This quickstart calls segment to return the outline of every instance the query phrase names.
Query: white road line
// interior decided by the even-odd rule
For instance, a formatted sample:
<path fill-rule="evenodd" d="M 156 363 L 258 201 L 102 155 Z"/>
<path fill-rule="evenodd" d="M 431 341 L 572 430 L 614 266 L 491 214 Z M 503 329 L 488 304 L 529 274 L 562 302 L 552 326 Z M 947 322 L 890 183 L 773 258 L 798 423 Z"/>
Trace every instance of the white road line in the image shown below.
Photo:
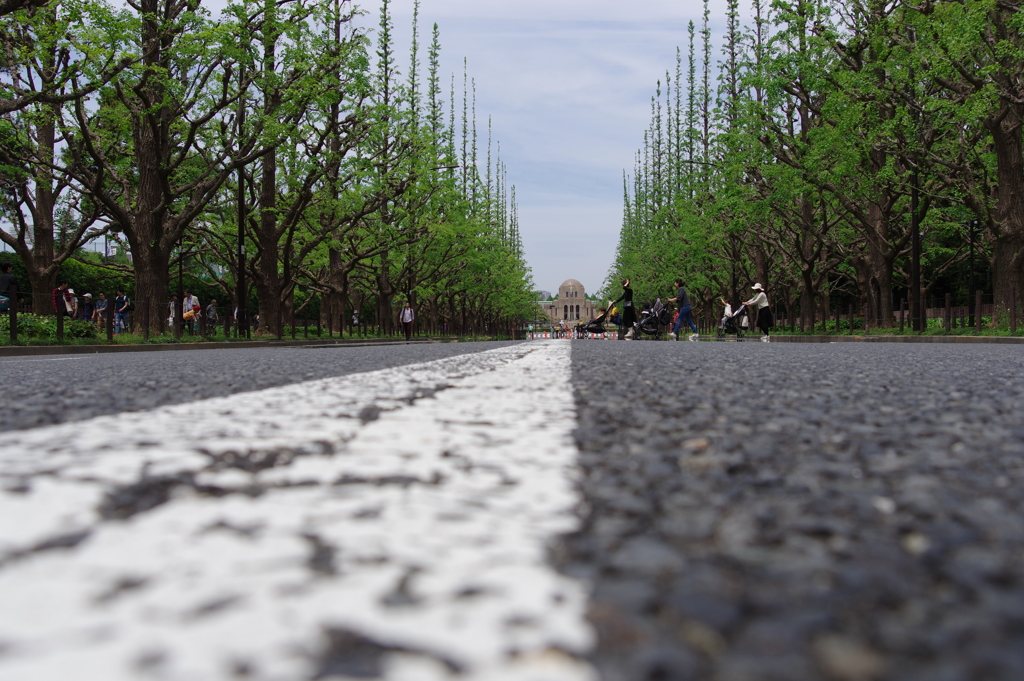
<path fill-rule="evenodd" d="M 573 681 L 596 678 L 592 669 L 576 657 L 593 643 L 585 618 L 585 586 L 556 573 L 547 563 L 546 548 L 557 535 L 575 529 L 575 412 L 570 382 L 569 343 L 536 342 L 421 364 L 0 435 L 0 678 L 39 681 L 73 677 L 82 681 L 248 679 L 267 680 L 380 678 L 392 681 L 471 680 Z"/>

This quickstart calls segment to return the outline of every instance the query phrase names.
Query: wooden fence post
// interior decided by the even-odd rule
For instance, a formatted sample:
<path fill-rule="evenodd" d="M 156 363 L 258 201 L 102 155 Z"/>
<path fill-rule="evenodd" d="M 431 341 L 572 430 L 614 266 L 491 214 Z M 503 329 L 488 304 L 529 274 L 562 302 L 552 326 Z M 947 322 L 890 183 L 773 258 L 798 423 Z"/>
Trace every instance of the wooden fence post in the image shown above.
<path fill-rule="evenodd" d="M 16 281 L 10 283 L 9 296 L 10 337 L 11 343 L 16 344 L 18 340 L 18 295 L 17 284 Z"/>
<path fill-rule="evenodd" d="M 946 293 L 945 304 L 944 327 L 946 333 L 949 333 L 951 329 L 951 293 Z"/>
<path fill-rule="evenodd" d="M 981 333 L 982 329 L 982 300 L 983 292 L 980 290 L 976 290 L 976 302 L 975 307 L 976 311 L 975 315 L 976 331 L 977 333 Z"/>
<path fill-rule="evenodd" d="M 1011 334 L 1016 334 L 1016 290 L 1015 286 L 1011 286 L 1010 293 L 1009 322 Z"/>
<path fill-rule="evenodd" d="M 107 294 L 108 303 L 106 319 L 106 333 L 108 342 L 112 342 L 113 340 L 116 311 L 116 301 L 117 297 L 115 292 L 113 295 Z"/>

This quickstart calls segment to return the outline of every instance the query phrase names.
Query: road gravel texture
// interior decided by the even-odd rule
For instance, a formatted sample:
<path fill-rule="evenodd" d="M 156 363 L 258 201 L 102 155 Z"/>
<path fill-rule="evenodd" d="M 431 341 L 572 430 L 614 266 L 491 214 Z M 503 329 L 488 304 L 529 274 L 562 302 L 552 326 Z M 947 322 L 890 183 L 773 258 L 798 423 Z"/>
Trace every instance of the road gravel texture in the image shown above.
<path fill-rule="evenodd" d="M 0 376 L 4 397 L 4 408 L 0 410 L 0 431 L 22 429 L 85 419 L 100 415 L 148 409 L 306 381 L 376 370 L 477 352 L 500 346 L 505 343 L 432 343 L 365 347 L 356 346 L 260 348 L 51 356 L 0 358 Z"/>
<path fill-rule="evenodd" d="M 1015 346 L 797 345 L 749 343 L 573 343 L 573 379 L 577 394 L 583 524 L 554 555 L 566 574 L 592 582 L 589 616 L 599 638 L 592 659 L 605 681 L 699 680 L 728 681 L 1018 681 L 1024 678 L 1024 374 L 1024 354 Z"/>

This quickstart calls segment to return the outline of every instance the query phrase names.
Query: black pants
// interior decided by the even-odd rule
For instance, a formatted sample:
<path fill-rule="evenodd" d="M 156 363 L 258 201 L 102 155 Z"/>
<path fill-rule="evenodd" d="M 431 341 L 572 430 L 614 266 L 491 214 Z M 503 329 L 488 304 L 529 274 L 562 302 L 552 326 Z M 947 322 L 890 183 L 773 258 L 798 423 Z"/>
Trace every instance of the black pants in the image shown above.
<path fill-rule="evenodd" d="M 768 307 L 764 307 L 759 310 L 757 318 L 757 326 L 765 336 L 769 335 L 770 330 L 774 325 L 773 315 Z"/>
<path fill-rule="evenodd" d="M 405 331 L 406 339 L 411 341 L 412 330 L 413 324 L 412 320 L 407 322 L 402 322 Z"/>

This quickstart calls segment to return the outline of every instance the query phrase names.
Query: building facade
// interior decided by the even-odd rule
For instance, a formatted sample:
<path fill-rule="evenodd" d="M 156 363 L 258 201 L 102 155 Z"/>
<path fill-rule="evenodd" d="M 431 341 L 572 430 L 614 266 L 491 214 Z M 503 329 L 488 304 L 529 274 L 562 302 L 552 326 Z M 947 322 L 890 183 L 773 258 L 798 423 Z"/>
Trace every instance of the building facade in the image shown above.
<path fill-rule="evenodd" d="M 574 323 L 578 320 L 590 320 L 596 316 L 596 305 L 591 301 L 587 299 L 584 287 L 580 282 L 574 279 L 568 279 L 559 286 L 557 299 L 553 301 L 546 301 L 542 303 L 542 308 L 552 324 L 556 324 L 561 321 Z"/>

